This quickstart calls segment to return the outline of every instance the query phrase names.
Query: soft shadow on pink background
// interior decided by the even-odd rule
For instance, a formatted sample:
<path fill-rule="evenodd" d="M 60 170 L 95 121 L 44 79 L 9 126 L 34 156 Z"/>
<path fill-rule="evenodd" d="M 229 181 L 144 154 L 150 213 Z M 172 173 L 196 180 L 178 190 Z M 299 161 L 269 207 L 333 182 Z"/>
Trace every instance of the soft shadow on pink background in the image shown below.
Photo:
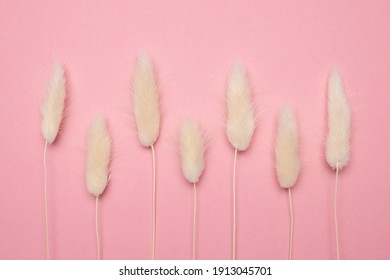
<path fill-rule="evenodd" d="M 224 132 L 224 98 L 227 74 L 234 62 L 241 60 L 247 68 L 259 117 L 258 126 L 249 151 L 239 154 L 237 176 L 237 209 L 238 213 L 237 254 L 238 259 L 286 259 L 288 255 L 289 220 L 287 192 L 278 186 L 274 172 L 273 149 L 277 112 L 288 103 L 297 113 L 301 138 L 302 173 L 293 191 L 295 214 L 294 259 L 335 259 L 335 246 L 332 205 L 335 176 L 324 160 L 324 147 L 326 128 L 326 83 L 329 70 L 336 66 L 343 76 L 353 112 L 352 149 L 350 165 L 340 175 L 339 210 L 341 257 L 345 259 L 390 259 L 390 205 L 389 146 L 390 44 L 389 1 L 229 1 L 8 1 L 0 0 L 0 132 L 0 259 L 45 259 L 43 183 L 43 139 L 40 132 L 40 105 L 52 66 L 58 60 L 64 63 L 68 82 L 68 109 L 59 138 L 48 150 L 48 171 L 50 234 L 53 259 L 95 259 L 94 199 L 86 190 L 84 175 L 86 134 L 90 120 L 97 113 L 104 113 L 108 118 L 114 146 L 111 181 L 101 201 L 102 258 L 107 259 L 150 259 L 151 252 L 151 152 L 139 144 L 131 115 L 130 86 L 137 52 L 142 49 L 151 56 L 155 64 L 161 90 L 162 112 L 161 134 L 156 145 L 157 159 L 157 259 L 191 259 L 192 189 L 182 176 L 177 146 L 178 131 L 183 118 L 191 117 L 199 121 L 206 132 L 208 143 L 206 169 L 198 187 L 198 259 L 229 259 L 231 255 L 231 184 L 233 152 Z"/>

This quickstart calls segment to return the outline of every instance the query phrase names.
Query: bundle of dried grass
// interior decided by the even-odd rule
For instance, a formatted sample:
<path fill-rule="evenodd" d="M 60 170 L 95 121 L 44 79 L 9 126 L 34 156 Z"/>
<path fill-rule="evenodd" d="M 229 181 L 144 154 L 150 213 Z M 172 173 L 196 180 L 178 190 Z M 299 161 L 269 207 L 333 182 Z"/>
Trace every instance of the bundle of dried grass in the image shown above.
<path fill-rule="evenodd" d="M 41 130 L 45 140 L 44 151 L 44 190 L 45 212 L 45 221 L 46 243 L 46 258 L 50 260 L 49 233 L 48 205 L 47 194 L 47 177 L 46 154 L 48 144 L 52 144 L 55 140 L 58 134 L 63 117 L 63 113 L 65 104 L 66 90 L 66 84 L 64 70 L 61 64 L 57 63 L 55 66 L 46 89 L 46 95 L 41 107 Z"/>
<path fill-rule="evenodd" d="M 227 107 L 227 120 L 226 131 L 229 140 L 234 149 L 234 159 L 232 193 L 233 191 L 233 217 L 232 240 L 232 259 L 236 259 L 236 187 L 235 185 L 237 153 L 239 151 L 244 151 L 249 147 L 255 128 L 255 120 L 254 107 L 251 100 L 250 94 L 250 90 L 244 67 L 240 64 L 236 64 L 233 68 L 230 74 L 228 82 L 227 97 L 226 103 Z"/>
<path fill-rule="evenodd" d="M 185 177 L 189 182 L 193 184 L 193 190 L 194 194 L 193 203 L 194 210 L 193 211 L 193 230 L 192 257 L 194 261 L 196 258 L 196 225 L 197 207 L 196 184 L 201 176 L 205 166 L 204 159 L 204 153 L 205 149 L 203 136 L 201 131 L 197 124 L 190 120 L 186 120 L 183 124 L 181 128 L 180 139 L 180 152 L 182 164 L 183 173 Z"/>
<path fill-rule="evenodd" d="M 326 149 L 326 159 L 331 168 L 336 170 L 336 182 L 334 198 L 334 216 L 335 224 L 336 246 L 336 251 L 337 259 L 340 259 L 339 239 L 337 215 L 337 201 L 338 179 L 339 171 L 345 167 L 348 164 L 350 156 L 350 138 L 351 114 L 349 105 L 344 90 L 343 80 L 337 70 L 333 70 L 330 74 L 328 82 L 328 131 Z"/>
<path fill-rule="evenodd" d="M 146 54 L 141 53 L 138 56 L 133 82 L 133 92 L 134 112 L 138 135 L 140 141 L 143 146 L 151 148 L 152 154 L 152 236 L 152 259 L 155 259 L 156 235 L 156 165 L 154 144 L 158 137 L 159 133 L 160 117 L 158 91 L 157 83 L 152 62 Z"/>
<path fill-rule="evenodd" d="M 289 259 L 292 259 L 293 238 L 294 220 L 292 198 L 292 193 L 291 189 L 296 183 L 300 170 L 300 163 L 298 149 L 298 133 L 295 115 L 289 107 L 285 107 L 279 114 L 278 129 L 276 141 L 275 155 L 277 176 L 280 186 L 288 189 L 289 194 L 290 216 L 290 232 L 289 255 Z"/>
<path fill-rule="evenodd" d="M 95 221 L 96 225 L 97 255 L 97 260 L 101 259 L 98 220 L 98 208 L 99 198 L 106 188 L 109 178 L 109 167 L 111 156 L 111 139 L 109 135 L 105 118 L 101 115 L 97 115 L 91 124 L 89 131 L 87 149 L 86 179 L 87 188 L 90 193 L 96 197 Z"/>

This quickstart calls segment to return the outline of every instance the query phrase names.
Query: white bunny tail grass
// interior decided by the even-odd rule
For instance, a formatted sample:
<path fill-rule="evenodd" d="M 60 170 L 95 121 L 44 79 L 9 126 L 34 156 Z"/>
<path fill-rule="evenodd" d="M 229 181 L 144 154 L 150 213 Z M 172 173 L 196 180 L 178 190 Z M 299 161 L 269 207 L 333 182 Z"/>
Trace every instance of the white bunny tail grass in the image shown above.
<path fill-rule="evenodd" d="M 251 141 L 255 127 L 255 120 L 254 107 L 251 100 L 250 94 L 250 90 L 244 67 L 240 64 L 238 64 L 233 67 L 228 80 L 227 95 L 226 106 L 227 104 L 227 122 L 226 131 L 229 140 L 235 150 L 234 160 L 233 179 L 233 218 L 232 241 L 232 259 L 236 259 L 236 204 L 235 183 L 236 167 L 237 151 L 245 151 L 248 147 Z"/>
<path fill-rule="evenodd" d="M 88 191 L 92 194 L 96 196 L 101 195 L 104 191 L 106 187 L 108 181 L 109 173 L 109 164 L 111 156 L 111 140 L 108 131 L 105 118 L 101 115 L 97 115 L 92 122 L 89 131 L 88 139 L 87 156 L 87 174 L 86 178 Z"/>
<path fill-rule="evenodd" d="M 204 169 L 205 164 L 204 161 L 204 141 L 202 133 L 196 123 L 190 120 L 186 120 L 183 124 L 181 128 L 180 137 L 180 152 L 183 172 L 186 179 L 191 183 L 193 183 L 194 199 L 193 204 L 194 208 L 193 213 L 193 230 L 192 257 L 194 261 L 196 258 L 196 207 L 197 203 L 196 190 L 196 185 Z"/>
<path fill-rule="evenodd" d="M 277 136 L 276 141 L 275 156 L 277 176 L 280 186 L 288 189 L 289 193 L 290 219 L 290 229 L 289 252 L 289 259 L 292 260 L 292 252 L 293 236 L 294 220 L 291 189 L 296 184 L 300 169 L 300 163 L 298 149 L 298 134 L 296 120 L 294 113 L 289 107 L 285 107 L 279 114 Z"/>
<path fill-rule="evenodd" d="M 289 107 L 285 107 L 279 114 L 278 127 L 275 152 L 276 165 L 277 177 L 281 187 L 286 188 L 291 188 L 296 182 L 299 174 L 300 168 L 300 164 L 298 150 L 298 134 L 296 120 L 295 116 L 293 112 Z"/>
<path fill-rule="evenodd" d="M 49 144 L 53 143 L 58 133 L 63 115 L 66 94 L 64 70 L 61 64 L 56 64 L 46 90 L 46 95 L 41 108 L 41 130 L 44 138 Z"/>
<path fill-rule="evenodd" d="M 137 60 L 134 78 L 133 79 L 134 114 L 140 142 L 146 147 L 149 147 L 154 144 L 157 139 L 159 134 L 160 116 L 159 106 L 158 89 L 156 79 L 152 62 L 149 57 L 144 54 L 139 54 Z"/>
<path fill-rule="evenodd" d="M 227 97 L 227 135 L 229 140 L 233 147 L 239 151 L 243 151 L 247 149 L 251 141 L 255 127 L 255 120 L 254 107 L 251 100 L 250 94 L 250 90 L 245 71 L 244 66 L 240 64 L 236 64 L 233 68 L 230 74 L 228 82 Z"/>
<path fill-rule="evenodd" d="M 98 221 L 98 203 L 99 197 L 104 191 L 109 179 L 109 166 L 111 155 L 111 139 L 109 135 L 106 122 L 104 117 L 98 114 L 92 122 L 89 131 L 87 147 L 87 157 L 86 178 L 87 188 L 90 193 L 96 197 L 96 210 L 95 214 L 97 249 L 97 259 L 100 260 L 100 245 Z"/>
<path fill-rule="evenodd" d="M 181 129 L 180 138 L 180 151 L 182 163 L 182 167 L 185 178 L 190 182 L 193 183 L 197 183 L 203 171 L 204 167 L 204 144 L 203 137 L 202 133 L 196 123 L 190 120 L 186 120 L 182 125 Z"/>
<path fill-rule="evenodd" d="M 136 124 L 138 132 L 138 137 L 142 145 L 146 147 L 151 147 L 153 164 L 152 193 L 152 259 L 155 259 L 156 226 L 156 168 L 154 144 L 158 137 L 159 133 L 160 117 L 158 91 L 157 83 L 152 62 L 148 56 L 142 53 L 137 56 L 137 62 L 133 82 L 133 92 L 134 112 Z"/>
<path fill-rule="evenodd" d="M 326 158 L 329 165 L 336 170 L 336 178 L 334 200 L 334 215 L 335 223 L 336 245 L 336 249 L 337 259 L 340 259 L 338 224 L 337 219 L 337 201 L 338 179 L 339 171 L 348 164 L 350 155 L 350 132 L 351 114 L 350 109 L 344 90 L 343 82 L 341 77 L 337 70 L 333 70 L 330 74 L 328 84 L 328 132 L 326 150 Z"/>
<path fill-rule="evenodd" d="M 58 133 L 63 116 L 64 106 L 66 94 L 64 70 L 61 64 L 57 63 L 55 66 L 46 89 L 46 94 L 43 102 L 41 106 L 41 130 L 45 140 L 43 161 L 44 167 L 44 189 L 45 211 L 45 220 L 46 242 L 46 258 L 50 259 L 49 237 L 48 214 L 47 189 L 47 179 L 46 156 L 47 145 L 53 143 Z"/>
<path fill-rule="evenodd" d="M 334 169 L 340 168 L 340 170 L 348 164 L 350 153 L 350 127 L 351 117 L 350 108 L 345 93 L 342 79 L 339 73 L 334 69 L 330 74 L 328 85 L 328 132 L 326 150 L 326 158 L 329 165 Z"/>

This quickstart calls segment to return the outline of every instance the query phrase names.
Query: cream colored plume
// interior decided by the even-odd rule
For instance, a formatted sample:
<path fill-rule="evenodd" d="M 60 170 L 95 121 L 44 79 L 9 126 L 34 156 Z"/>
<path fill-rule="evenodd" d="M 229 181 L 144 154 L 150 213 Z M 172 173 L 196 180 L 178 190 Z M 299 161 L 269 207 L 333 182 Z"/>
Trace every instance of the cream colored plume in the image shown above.
<path fill-rule="evenodd" d="M 109 176 L 109 164 L 111 156 L 111 141 L 110 137 L 108 133 L 106 122 L 104 117 L 98 114 L 92 122 L 89 130 L 87 152 L 87 171 L 86 178 L 88 191 L 93 195 L 98 196 L 102 194 L 107 184 Z"/>
<path fill-rule="evenodd" d="M 186 120 L 182 125 L 180 135 L 180 150 L 182 165 L 183 172 L 185 177 L 189 182 L 194 183 L 198 182 L 199 178 L 204 170 L 204 144 L 203 137 L 202 133 L 196 123 L 190 120 Z"/>
<path fill-rule="evenodd" d="M 350 127 L 351 117 L 350 108 L 344 92 L 344 88 L 342 79 L 339 73 L 334 69 L 330 74 L 328 85 L 328 132 L 326 150 L 326 157 L 328 164 L 336 170 L 337 164 L 339 169 L 341 169 L 346 166 L 349 160 L 350 150 Z"/>
<path fill-rule="evenodd" d="M 138 133 L 139 139 L 142 145 L 148 147 L 154 144 L 158 137 L 159 131 L 160 115 L 159 108 L 158 89 L 155 75 L 152 63 L 149 57 L 144 54 L 138 55 L 133 84 L 134 108 L 134 112 Z"/>
<path fill-rule="evenodd" d="M 251 100 L 249 87 L 244 67 L 240 64 L 235 65 L 230 74 L 228 82 L 227 97 L 227 135 L 229 140 L 233 147 L 239 151 L 243 151 L 247 149 L 251 141 L 255 127 L 255 121 L 254 108 Z"/>
<path fill-rule="evenodd" d="M 276 165 L 277 177 L 281 187 L 286 188 L 290 188 L 296 183 L 299 173 L 300 169 L 300 165 L 298 147 L 298 136 L 296 120 L 295 116 L 293 112 L 289 107 L 285 107 L 279 114 L 275 153 Z"/>
<path fill-rule="evenodd" d="M 64 71 L 63 66 L 59 63 L 55 65 L 53 72 L 46 89 L 46 95 L 41 108 L 41 128 L 43 135 L 45 139 L 49 144 L 53 143 L 58 133 L 60 126 L 61 121 L 63 117 L 64 105 L 66 95 Z"/>

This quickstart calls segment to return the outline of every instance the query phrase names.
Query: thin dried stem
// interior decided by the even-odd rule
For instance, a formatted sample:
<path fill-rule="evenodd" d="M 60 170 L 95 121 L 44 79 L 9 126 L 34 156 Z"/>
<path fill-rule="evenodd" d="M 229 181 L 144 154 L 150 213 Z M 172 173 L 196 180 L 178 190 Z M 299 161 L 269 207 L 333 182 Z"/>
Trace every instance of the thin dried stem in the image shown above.
<path fill-rule="evenodd" d="M 236 168 L 237 154 L 238 150 L 236 149 L 235 148 L 234 157 L 233 176 L 232 193 L 233 191 L 233 219 L 232 238 L 232 259 L 235 260 L 236 258 Z"/>
<path fill-rule="evenodd" d="M 152 153 L 152 259 L 155 260 L 155 256 L 156 238 L 156 166 L 155 153 L 154 146 L 152 143 L 151 147 Z"/>

